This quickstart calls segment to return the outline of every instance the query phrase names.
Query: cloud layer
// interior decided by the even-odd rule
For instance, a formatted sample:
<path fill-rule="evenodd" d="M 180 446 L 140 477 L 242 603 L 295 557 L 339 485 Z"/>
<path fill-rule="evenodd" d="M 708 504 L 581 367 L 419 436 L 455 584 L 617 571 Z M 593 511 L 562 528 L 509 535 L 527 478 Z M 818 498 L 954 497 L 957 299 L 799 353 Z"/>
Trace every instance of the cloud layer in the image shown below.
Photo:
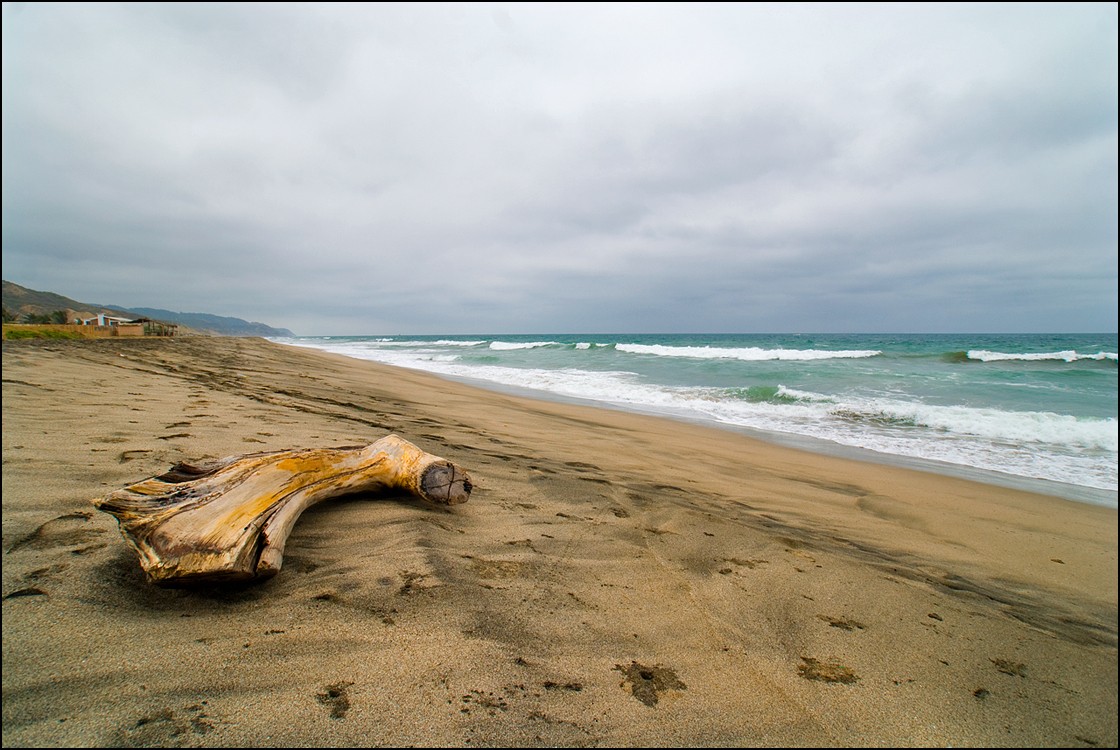
<path fill-rule="evenodd" d="M 90 301 L 232 315 L 313 334 L 575 331 L 1115 331 L 1117 326 L 1117 10 L 1115 5 L 306 5 L 293 4 L 5 5 L 3 19 L 3 274 L 9 281 Z"/>

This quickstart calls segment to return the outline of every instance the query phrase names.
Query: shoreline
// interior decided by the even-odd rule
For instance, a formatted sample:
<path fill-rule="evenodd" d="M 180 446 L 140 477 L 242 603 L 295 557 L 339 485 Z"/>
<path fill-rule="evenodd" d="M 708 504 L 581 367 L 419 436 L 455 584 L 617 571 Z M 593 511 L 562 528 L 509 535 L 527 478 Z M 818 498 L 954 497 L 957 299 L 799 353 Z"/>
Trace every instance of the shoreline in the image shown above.
<path fill-rule="evenodd" d="M 1120 491 L 1033 477 L 1027 477 L 934 459 L 918 458 L 853 446 L 800 434 L 763 430 L 741 425 L 702 419 L 691 416 L 621 403 L 598 401 L 487 381 L 481 378 L 429 373 L 417 367 L 413 372 L 424 373 L 452 382 L 527 399 L 577 405 L 648 416 L 730 432 L 785 448 L 855 461 L 861 461 L 978 482 L 982 484 L 1021 490 L 1038 495 L 1044 495 L 1117 510 L 1120 503 Z M 347 357 L 358 361 L 401 369 L 414 369 L 386 364 L 358 357 Z"/>
<path fill-rule="evenodd" d="M 739 434 L 749 438 L 789 449 L 851 460 L 920 471 L 1089 504 L 1117 510 L 1120 503 L 1120 491 L 1017 475 L 961 464 L 889 453 L 840 443 L 810 436 L 759 429 L 631 405 L 563 395 L 542 390 L 506 385 L 482 379 L 431 372 L 417 368 L 409 368 L 343 355 L 336 355 L 389 368 L 410 370 L 471 387 L 522 398 L 644 415 Z M 278 342 L 273 343 L 329 353 L 323 350 Z"/>
<path fill-rule="evenodd" d="M 793 449 L 711 425 L 476 388 L 436 375 L 258 339 L 185 338 L 4 344 L 4 744 L 61 746 L 429 745 L 584 746 L 818 746 L 839 745 L 1105 746 L 1117 744 L 1116 511 L 1107 507 L 937 474 Z M 277 578 L 242 589 L 164 590 L 148 584 L 110 516 L 92 510 L 92 499 L 186 461 L 264 450 L 364 444 L 392 432 L 467 469 L 477 487 L 469 503 L 447 511 L 406 499 L 361 496 L 313 507 L 297 522 Z"/>

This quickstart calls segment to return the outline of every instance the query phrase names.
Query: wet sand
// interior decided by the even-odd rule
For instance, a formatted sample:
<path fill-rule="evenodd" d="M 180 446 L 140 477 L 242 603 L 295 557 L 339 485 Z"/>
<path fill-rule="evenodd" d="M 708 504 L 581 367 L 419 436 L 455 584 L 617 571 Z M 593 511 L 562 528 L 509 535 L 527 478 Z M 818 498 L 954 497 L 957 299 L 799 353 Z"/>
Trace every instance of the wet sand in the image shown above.
<path fill-rule="evenodd" d="M 717 429 L 636 414 L 519 398 L 404 370 L 254 339 L 188 338 L 3 343 L 3 746 L 1023 746 L 1088 747 L 1117 745 L 1117 512 L 1111 509 L 902 468 L 796 451 Z M 311 508 L 295 525 L 279 575 L 257 586 L 190 591 L 149 585 L 111 516 L 94 510 L 92 500 L 182 462 L 273 449 L 364 444 L 392 432 L 469 470 L 476 486 L 470 502 L 449 509 L 394 495 L 346 497 Z"/>

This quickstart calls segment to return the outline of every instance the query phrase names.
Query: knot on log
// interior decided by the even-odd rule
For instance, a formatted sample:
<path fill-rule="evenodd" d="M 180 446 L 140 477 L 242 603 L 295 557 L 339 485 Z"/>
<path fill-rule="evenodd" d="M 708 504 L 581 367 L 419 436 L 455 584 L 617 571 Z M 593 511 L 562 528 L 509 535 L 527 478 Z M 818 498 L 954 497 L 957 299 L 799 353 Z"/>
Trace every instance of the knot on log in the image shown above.
<path fill-rule="evenodd" d="M 439 502 L 450 505 L 459 504 L 468 501 L 472 486 L 469 477 L 465 472 L 449 462 L 438 462 L 430 465 L 424 472 L 421 478 L 421 494 L 435 502 Z"/>

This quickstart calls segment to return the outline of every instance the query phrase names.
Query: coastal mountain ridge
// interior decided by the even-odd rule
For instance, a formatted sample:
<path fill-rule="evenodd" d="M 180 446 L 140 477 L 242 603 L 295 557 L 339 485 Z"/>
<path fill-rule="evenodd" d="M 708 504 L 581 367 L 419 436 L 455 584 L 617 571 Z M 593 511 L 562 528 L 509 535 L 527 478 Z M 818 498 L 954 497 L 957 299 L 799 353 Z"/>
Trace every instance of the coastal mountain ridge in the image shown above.
<path fill-rule="evenodd" d="M 18 320 L 29 314 L 48 315 L 59 310 L 66 311 L 68 319 L 92 317 L 100 313 L 121 317 L 142 317 L 179 325 L 192 331 L 231 336 L 261 336 L 290 337 L 296 335 L 287 329 L 271 327 L 263 323 L 205 313 L 186 313 L 154 308 L 135 308 L 82 302 L 51 292 L 33 290 L 3 279 L 2 284 L 2 303 L 6 319 L 9 313 Z"/>

